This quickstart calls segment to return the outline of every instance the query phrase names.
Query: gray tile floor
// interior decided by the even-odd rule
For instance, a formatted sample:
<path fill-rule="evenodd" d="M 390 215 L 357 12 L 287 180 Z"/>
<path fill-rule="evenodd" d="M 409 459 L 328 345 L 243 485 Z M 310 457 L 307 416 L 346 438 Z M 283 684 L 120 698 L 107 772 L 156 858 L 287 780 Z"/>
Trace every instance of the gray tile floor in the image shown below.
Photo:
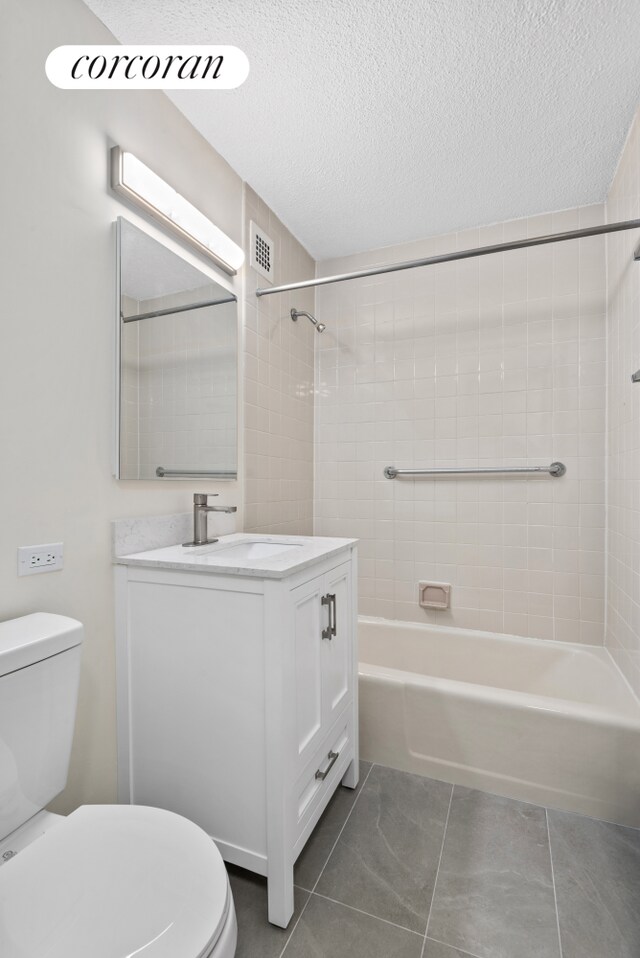
<path fill-rule="evenodd" d="M 362 762 L 360 784 L 356 792 L 339 787 L 295 866 L 296 910 L 287 931 L 267 924 L 266 880 L 229 866 L 239 926 L 237 958 L 324 958 L 343 955 L 352 958 L 640 958 L 640 831 L 539 807 Z"/>

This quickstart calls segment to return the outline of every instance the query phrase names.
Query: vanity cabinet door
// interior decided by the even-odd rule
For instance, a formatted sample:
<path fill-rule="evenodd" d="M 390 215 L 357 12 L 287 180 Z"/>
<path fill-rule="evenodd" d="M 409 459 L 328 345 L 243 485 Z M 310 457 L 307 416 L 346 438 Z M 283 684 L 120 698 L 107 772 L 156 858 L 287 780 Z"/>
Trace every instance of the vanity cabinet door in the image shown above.
<path fill-rule="evenodd" d="M 351 699 L 353 688 L 353 651 L 351 591 L 350 585 L 351 563 L 343 563 L 333 570 L 302 585 L 292 591 L 294 631 L 294 664 L 295 738 L 299 769 L 311 758 L 335 720 Z"/>
<path fill-rule="evenodd" d="M 321 602 L 324 577 L 320 576 L 302 585 L 292 591 L 294 631 L 294 662 L 295 740 L 299 762 L 303 764 L 314 751 L 322 734 L 323 728 L 322 664 L 323 652 L 321 637 L 324 607 Z"/>
<path fill-rule="evenodd" d="M 326 575 L 325 580 L 326 594 L 329 598 L 328 610 L 330 614 L 328 618 L 331 635 L 323 640 L 322 686 L 323 708 L 323 723 L 327 729 L 349 701 L 352 693 L 353 671 L 352 663 L 353 657 L 352 616 L 350 586 L 350 563 L 344 563 Z"/>

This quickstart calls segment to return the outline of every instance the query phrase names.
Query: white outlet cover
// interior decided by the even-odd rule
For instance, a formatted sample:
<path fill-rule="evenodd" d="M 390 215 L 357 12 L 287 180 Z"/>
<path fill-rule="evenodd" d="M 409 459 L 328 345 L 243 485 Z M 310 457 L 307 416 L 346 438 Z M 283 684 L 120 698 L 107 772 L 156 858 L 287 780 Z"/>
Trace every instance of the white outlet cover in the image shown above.
<path fill-rule="evenodd" d="M 57 571 L 63 569 L 63 543 L 53 543 L 18 547 L 18 575 L 22 576 Z"/>

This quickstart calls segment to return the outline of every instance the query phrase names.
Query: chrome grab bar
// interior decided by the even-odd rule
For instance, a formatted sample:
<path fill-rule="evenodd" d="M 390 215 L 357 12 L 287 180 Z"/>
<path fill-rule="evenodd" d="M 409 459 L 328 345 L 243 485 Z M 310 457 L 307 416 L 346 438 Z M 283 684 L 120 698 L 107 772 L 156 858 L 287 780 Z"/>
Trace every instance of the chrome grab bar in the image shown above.
<path fill-rule="evenodd" d="M 160 478 L 171 477 L 180 477 L 184 478 L 199 477 L 218 479 L 236 479 L 238 474 L 234 471 L 223 471 L 180 469 L 167 469 L 161 465 L 156 468 L 156 476 Z"/>
<path fill-rule="evenodd" d="M 236 297 L 233 295 L 222 299 L 210 300 L 185 305 L 150 311 L 143 313 L 126 316 L 121 312 L 120 316 L 123 323 L 137 322 L 143 320 L 186 312 L 237 301 Z"/>
<path fill-rule="evenodd" d="M 384 476 L 389 479 L 394 479 L 400 477 L 433 477 L 461 475 L 485 475 L 516 474 L 520 475 L 546 473 L 555 478 L 564 476 L 567 470 L 565 464 L 561 462 L 554 462 L 549 466 L 507 467 L 457 467 L 413 470 L 409 469 L 399 469 L 393 466 L 387 466 L 384 470 Z"/>

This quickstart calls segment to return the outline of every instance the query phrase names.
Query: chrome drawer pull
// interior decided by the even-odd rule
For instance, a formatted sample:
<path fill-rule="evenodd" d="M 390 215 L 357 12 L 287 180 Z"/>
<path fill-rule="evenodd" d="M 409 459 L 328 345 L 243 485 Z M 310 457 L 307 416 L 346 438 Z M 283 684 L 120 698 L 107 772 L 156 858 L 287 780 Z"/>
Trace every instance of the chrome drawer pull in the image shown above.
<path fill-rule="evenodd" d="M 328 766 L 324 772 L 317 770 L 315 774 L 315 778 L 319 780 L 324 780 L 327 776 L 338 758 L 340 753 L 331 751 L 328 754 L 328 758 L 330 761 Z"/>

